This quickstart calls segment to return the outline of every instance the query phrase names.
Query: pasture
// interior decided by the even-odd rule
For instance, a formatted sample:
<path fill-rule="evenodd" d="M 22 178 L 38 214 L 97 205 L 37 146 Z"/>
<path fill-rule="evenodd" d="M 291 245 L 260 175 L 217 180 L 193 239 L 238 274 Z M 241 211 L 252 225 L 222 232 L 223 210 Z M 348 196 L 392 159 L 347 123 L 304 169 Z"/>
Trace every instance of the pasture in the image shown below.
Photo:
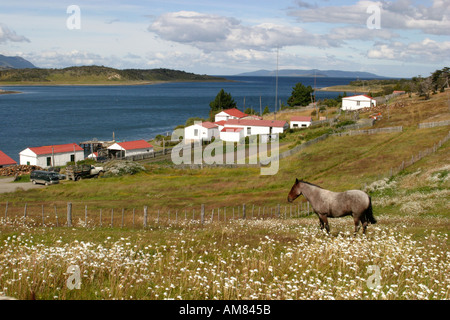
<path fill-rule="evenodd" d="M 448 135 L 448 126 L 419 129 L 416 123 L 431 118 L 438 122 L 438 114 L 425 110 L 434 101 L 423 103 L 423 111 L 414 103 L 413 119 L 404 124 L 404 116 L 392 113 L 385 125 L 405 125 L 403 132 L 350 136 L 333 136 L 281 161 L 278 175 L 261 177 L 257 168 L 206 168 L 202 170 L 178 169 L 163 163 L 146 164 L 147 171 L 136 175 L 77 182 L 66 182 L 52 187 L 0 195 L 0 294 L 26 300 L 34 295 L 37 299 L 355 299 L 450 299 L 449 140 L 413 164 L 392 172 L 393 168 L 431 148 Z M 320 230 L 317 215 L 291 215 L 286 197 L 296 178 L 301 178 L 333 191 L 360 189 L 371 194 L 377 224 L 368 226 L 366 235 L 353 236 L 353 221 L 351 217 L 330 220 L 330 234 Z M 278 208 L 279 204 L 283 215 L 249 215 L 252 207 Z M 194 209 L 198 219 L 202 203 L 208 213 L 204 224 L 184 218 L 185 209 L 191 215 Z M 74 224 L 71 228 L 63 224 L 67 202 L 74 203 Z M 70 266 L 79 267 L 80 288 L 71 290 L 67 281 L 74 278 Z M 231 207 L 241 207 L 244 203 L 247 209 L 247 218 L 242 220 L 242 212 L 231 220 Z M 148 207 L 149 220 L 145 229 L 142 222 L 142 209 Z M 61 225 L 54 226 L 54 207 L 58 209 Z M 221 216 L 211 219 L 211 212 L 220 208 Z M 304 208 L 304 198 L 300 197 L 294 204 Z M 41 225 L 42 205 L 47 225 Z M 25 202 L 28 207 L 28 217 L 23 219 Z M 112 227 L 110 213 L 114 208 L 115 217 Z M 98 224 L 100 209 L 104 223 Z M 122 208 L 125 213 L 123 227 L 121 223 Z M 9 207 L 7 217 L 3 214 L 7 203 Z M 86 205 L 89 221 L 85 223 Z M 226 206 L 228 219 L 223 219 Z"/>

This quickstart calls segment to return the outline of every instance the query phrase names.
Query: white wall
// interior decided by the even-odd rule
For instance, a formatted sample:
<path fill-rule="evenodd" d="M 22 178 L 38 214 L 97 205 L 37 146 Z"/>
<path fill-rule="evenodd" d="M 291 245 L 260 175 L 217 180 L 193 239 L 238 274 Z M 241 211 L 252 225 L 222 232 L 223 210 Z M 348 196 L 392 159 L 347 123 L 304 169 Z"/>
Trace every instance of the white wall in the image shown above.
<path fill-rule="evenodd" d="M 27 149 L 20 153 L 20 165 L 27 165 L 28 163 L 31 165 L 35 165 L 39 166 L 43 168 L 60 166 L 64 166 L 71 161 L 71 157 L 74 153 L 73 152 L 63 153 L 57 153 L 52 156 L 52 154 L 42 155 L 35 155 L 31 150 Z M 84 151 L 75 151 L 75 163 L 77 161 L 84 160 Z M 47 164 L 47 158 L 50 158 L 51 164 L 49 167 Z"/>
<path fill-rule="evenodd" d="M 301 128 L 305 128 L 310 126 L 311 124 L 311 122 L 305 121 L 291 121 L 290 124 L 290 128 L 292 129 Z M 297 126 L 298 127 L 294 127 L 295 123 Z"/>
<path fill-rule="evenodd" d="M 372 102 L 375 107 L 376 105 L 376 100 L 372 99 L 373 100 L 365 99 L 360 99 L 354 98 L 356 99 L 343 99 L 342 102 L 342 110 L 356 110 L 364 108 L 370 108 Z M 358 104 L 359 101 L 359 106 Z"/>
<path fill-rule="evenodd" d="M 242 130 L 238 132 L 230 131 L 232 132 L 220 132 L 220 139 L 223 141 L 235 142 L 239 142 L 241 138 L 244 138 L 244 130 Z"/>
<path fill-rule="evenodd" d="M 220 136 L 218 128 L 214 128 L 208 129 L 200 125 L 195 124 L 195 125 L 190 126 L 185 128 L 184 135 L 184 139 L 189 142 L 189 141 L 193 140 L 197 141 L 201 139 L 204 141 L 210 141 L 215 135 L 215 137 L 219 137 Z M 194 136 L 195 130 L 198 130 L 198 134 Z"/>
<path fill-rule="evenodd" d="M 146 148 L 144 149 L 126 150 L 125 152 L 125 156 L 132 156 L 144 154 L 151 153 L 154 151 L 153 148 Z"/>

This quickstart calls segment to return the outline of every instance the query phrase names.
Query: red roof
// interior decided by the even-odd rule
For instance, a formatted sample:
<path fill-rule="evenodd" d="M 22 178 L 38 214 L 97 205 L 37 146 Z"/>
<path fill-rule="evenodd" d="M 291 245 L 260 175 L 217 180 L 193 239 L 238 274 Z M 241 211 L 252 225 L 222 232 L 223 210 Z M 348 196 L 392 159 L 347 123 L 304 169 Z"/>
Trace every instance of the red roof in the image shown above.
<path fill-rule="evenodd" d="M 15 161 L 7 155 L 0 150 L 0 166 L 13 165 L 17 164 L 17 162 Z"/>
<path fill-rule="evenodd" d="M 222 129 L 221 132 L 239 132 L 243 130 L 243 128 L 233 127 L 226 127 Z"/>
<path fill-rule="evenodd" d="M 116 143 L 120 146 L 125 150 L 148 149 L 154 147 L 146 141 L 144 140 L 138 140 L 136 141 L 132 141 Z"/>
<path fill-rule="evenodd" d="M 210 122 L 204 122 L 200 125 L 203 126 L 205 128 L 209 129 L 218 127 L 218 125 L 214 123 Z"/>
<path fill-rule="evenodd" d="M 238 118 L 242 118 L 248 116 L 248 115 L 235 108 L 231 108 L 233 109 L 227 109 L 222 111 L 224 112 L 231 116 Z"/>
<path fill-rule="evenodd" d="M 286 121 L 276 120 L 249 120 L 231 119 L 226 122 L 227 125 L 236 126 L 236 125 L 247 126 L 255 126 L 274 127 L 283 127 L 286 125 Z"/>
<path fill-rule="evenodd" d="M 222 121 L 213 122 L 217 125 L 220 126 L 224 126 L 225 125 L 227 121 L 225 120 L 220 120 Z"/>
<path fill-rule="evenodd" d="M 312 117 L 306 116 L 295 116 L 291 118 L 291 121 L 308 122 L 312 122 Z"/>
<path fill-rule="evenodd" d="M 83 149 L 78 145 L 74 143 L 70 143 L 72 144 L 55 145 L 38 147 L 28 148 L 32 151 L 37 155 L 55 154 L 58 153 L 67 153 L 77 151 L 83 151 Z"/>
<path fill-rule="evenodd" d="M 369 99 L 373 99 L 373 98 L 367 95 L 356 95 L 352 96 L 345 97 L 342 99 L 348 99 L 356 97 L 360 97 L 361 96 L 365 97 Z"/>

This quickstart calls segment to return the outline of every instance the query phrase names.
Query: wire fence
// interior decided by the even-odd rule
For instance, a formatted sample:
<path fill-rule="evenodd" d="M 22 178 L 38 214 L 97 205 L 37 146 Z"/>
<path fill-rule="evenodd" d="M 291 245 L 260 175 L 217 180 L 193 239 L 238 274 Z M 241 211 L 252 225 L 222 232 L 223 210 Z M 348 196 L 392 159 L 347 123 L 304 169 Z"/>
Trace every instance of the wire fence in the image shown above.
<path fill-rule="evenodd" d="M 64 206 L 47 204 L 38 205 L 34 204 L 14 205 L 7 202 L 0 205 L 0 210 L 3 209 L 3 214 L 0 220 L 0 225 L 57 228 L 63 227 L 74 228 L 125 228 L 129 229 L 138 228 L 148 228 L 158 226 L 185 225 L 207 225 L 217 223 L 225 223 L 236 220 L 292 219 L 309 216 L 312 208 L 308 202 L 300 202 L 294 205 L 258 206 L 244 204 L 240 206 L 212 208 L 206 208 L 204 204 L 197 208 L 154 210 L 146 206 L 139 208 L 91 208 L 87 205 L 68 203 Z"/>

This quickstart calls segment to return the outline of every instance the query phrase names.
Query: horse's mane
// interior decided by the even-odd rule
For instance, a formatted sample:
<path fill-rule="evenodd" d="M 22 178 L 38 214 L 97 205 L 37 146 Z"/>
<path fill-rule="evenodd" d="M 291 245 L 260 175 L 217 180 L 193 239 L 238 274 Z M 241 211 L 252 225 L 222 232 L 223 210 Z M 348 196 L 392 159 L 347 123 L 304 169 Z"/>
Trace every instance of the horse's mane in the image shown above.
<path fill-rule="evenodd" d="M 301 180 L 300 182 L 307 184 L 312 186 L 317 187 L 321 189 L 323 189 L 323 188 L 315 184 L 305 181 Z"/>

